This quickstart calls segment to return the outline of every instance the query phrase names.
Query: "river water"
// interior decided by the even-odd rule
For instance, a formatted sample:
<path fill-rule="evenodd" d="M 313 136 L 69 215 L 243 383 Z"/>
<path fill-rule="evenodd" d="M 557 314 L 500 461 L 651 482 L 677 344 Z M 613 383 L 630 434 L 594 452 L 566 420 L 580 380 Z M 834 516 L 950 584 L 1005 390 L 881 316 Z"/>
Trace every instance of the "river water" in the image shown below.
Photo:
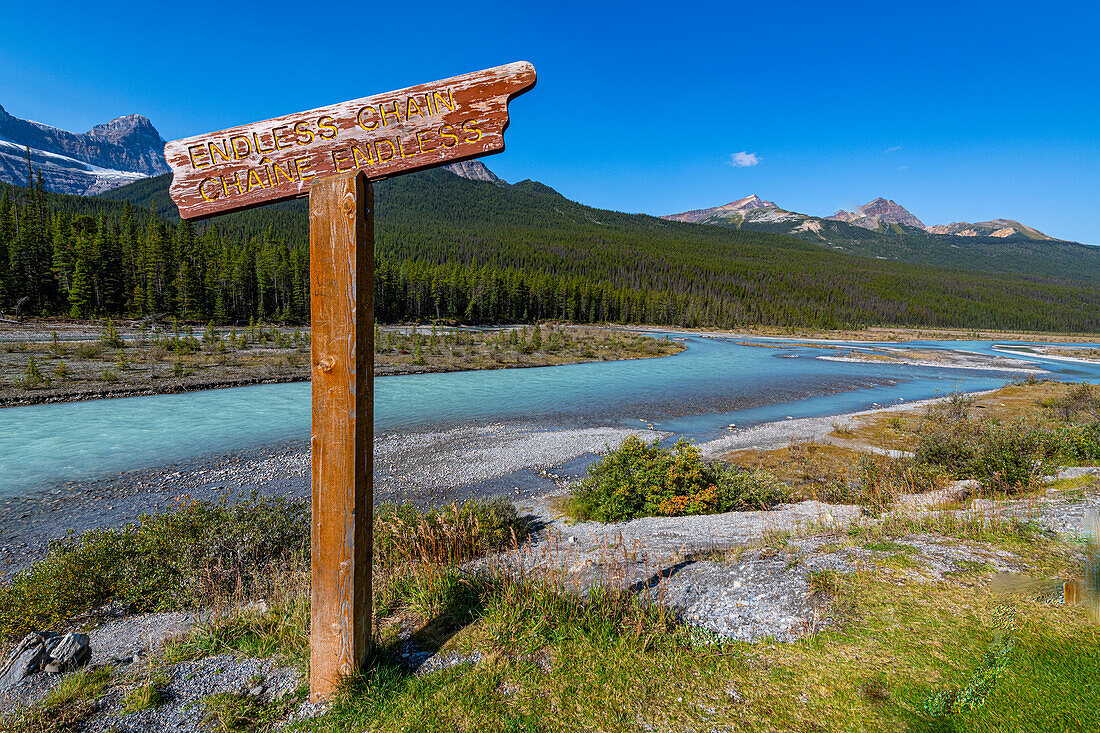
<path fill-rule="evenodd" d="M 730 339 L 671 334 L 686 341 L 687 350 L 672 357 L 525 369 L 513 369 L 384 377 L 376 380 L 375 435 L 498 422 L 513 422 L 546 426 L 645 426 L 704 439 L 715 436 L 732 423 L 741 427 L 784 418 L 821 416 L 967 391 L 996 388 L 1021 377 L 1021 372 L 830 361 L 818 357 L 835 353 L 771 340 L 747 339 L 781 348 L 747 346 Z M 10 496 L 69 481 L 92 479 L 138 468 L 150 468 L 211 454 L 250 450 L 285 441 L 309 438 L 310 384 L 302 382 L 172 394 L 7 408 L 0 410 L 0 496 Z M 1025 360 L 1061 379 L 1100 381 L 1100 366 L 1029 357 Z M 990 341 L 889 343 L 892 348 L 951 349 L 998 356 Z"/>

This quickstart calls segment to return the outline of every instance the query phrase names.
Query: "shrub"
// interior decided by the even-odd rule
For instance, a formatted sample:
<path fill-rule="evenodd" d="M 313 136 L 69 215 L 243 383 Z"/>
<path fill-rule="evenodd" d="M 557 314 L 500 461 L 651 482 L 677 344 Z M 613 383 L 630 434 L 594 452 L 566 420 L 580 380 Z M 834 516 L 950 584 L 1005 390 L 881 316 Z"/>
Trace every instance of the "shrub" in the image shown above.
<path fill-rule="evenodd" d="M 830 503 L 858 503 L 868 514 L 876 515 L 888 510 L 899 497 L 906 494 L 917 494 L 942 488 L 946 477 L 942 469 L 910 458 L 891 458 L 887 456 L 861 456 L 854 480 L 846 482 L 835 482 L 828 486 L 823 498 Z"/>
<path fill-rule="evenodd" d="M 300 563 L 308 550 L 309 514 L 305 505 L 254 496 L 238 504 L 181 501 L 174 510 L 156 515 L 143 515 L 137 523 L 115 530 L 92 530 L 77 537 L 52 543 L 46 558 L 18 574 L 0 590 L 0 637 L 15 637 L 33 629 L 49 628 L 116 598 L 141 610 L 199 607 L 220 595 L 249 592 L 266 582 L 274 566 Z"/>
<path fill-rule="evenodd" d="M 1031 486 L 1041 477 L 1053 473 L 1049 460 L 1056 451 L 1050 430 L 1019 419 L 1005 423 L 992 420 L 974 420 L 968 417 L 943 421 L 927 420 L 918 434 L 915 456 L 919 463 L 942 468 L 958 478 L 975 478 L 988 488 L 1013 491 Z"/>
<path fill-rule="evenodd" d="M 99 340 L 100 344 L 108 348 L 116 348 L 120 349 L 124 347 L 124 342 L 113 322 L 109 318 L 106 323 L 105 329 Z"/>
<path fill-rule="evenodd" d="M 647 444 L 635 436 L 628 436 L 618 448 L 610 452 L 590 468 L 588 476 L 573 489 L 569 510 L 578 520 L 623 521 L 643 516 L 673 516 L 768 508 L 789 499 L 787 486 L 764 471 L 749 472 L 718 464 L 703 462 L 698 447 L 681 438 L 671 449 L 661 449 L 659 439 Z"/>
<path fill-rule="evenodd" d="M 241 502 L 194 502 L 183 496 L 169 512 L 143 516 L 134 524 L 113 530 L 97 529 L 52 544 L 45 558 L 0 587 L 0 641 L 20 636 L 30 630 L 57 627 L 75 615 L 86 612 L 114 599 L 143 611 L 207 607 L 224 598 L 237 599 L 265 595 L 280 574 L 309 571 L 310 507 L 305 503 L 292 503 L 283 498 L 264 498 L 254 494 Z M 384 505 L 375 516 L 375 560 L 380 566 L 413 562 L 443 568 L 520 541 L 526 534 L 526 526 L 509 500 L 499 497 L 422 512 L 410 506 Z"/>
<path fill-rule="evenodd" d="M 1050 431 L 1047 449 L 1049 457 L 1060 462 L 1077 463 L 1091 462 L 1100 459 L 1100 421 L 1084 425 L 1065 425 L 1059 426 Z"/>
<path fill-rule="evenodd" d="M 480 500 L 473 500 L 439 509 L 420 511 L 410 504 L 398 505 L 386 502 L 376 512 L 373 537 L 375 562 L 380 565 L 394 565 L 409 561 L 454 564 L 518 542 L 526 536 L 526 523 L 519 518 L 513 504 L 503 496 Z"/>
<path fill-rule="evenodd" d="M 96 343 L 82 343 L 77 346 L 75 353 L 79 359 L 88 360 L 98 358 L 102 352 L 102 347 Z"/>

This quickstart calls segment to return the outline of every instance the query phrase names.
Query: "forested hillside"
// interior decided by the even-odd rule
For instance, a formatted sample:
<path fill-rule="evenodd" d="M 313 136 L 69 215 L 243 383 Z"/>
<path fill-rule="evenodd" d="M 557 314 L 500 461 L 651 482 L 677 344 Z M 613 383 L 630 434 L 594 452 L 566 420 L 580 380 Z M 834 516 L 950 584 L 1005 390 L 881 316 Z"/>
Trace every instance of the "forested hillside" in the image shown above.
<path fill-rule="evenodd" d="M 1086 331 L 1100 331 L 1100 292 L 1093 284 L 1050 278 L 1028 278 L 910 265 L 831 252 L 789 236 L 675 222 L 594 209 L 568 200 L 539 183 L 525 182 L 511 186 L 464 179 L 438 169 L 377 183 L 376 310 L 381 321 L 448 319 L 477 323 L 560 318 L 583 322 L 639 322 L 685 326 L 790 325 L 829 327 L 887 324 Z M 56 195 L 40 190 L 0 185 L 0 306 L 5 312 L 98 315 L 174 314 L 194 320 L 245 321 L 254 317 L 298 322 L 308 320 L 308 256 L 306 202 L 295 201 L 193 224 L 180 221 L 167 195 L 168 177 L 140 181 L 97 198 Z"/>
<path fill-rule="evenodd" d="M 931 233 L 917 228 L 895 224 L 876 230 L 870 230 L 841 221 L 814 219 L 815 227 L 799 226 L 790 222 L 762 222 L 714 217 L 704 223 L 749 231 L 791 234 L 805 241 L 842 252 L 867 257 L 880 257 L 900 262 L 1008 274 L 1024 273 L 1034 276 L 1073 279 L 1100 285 L 1100 247 L 1057 240 L 1030 239 L 1025 237 L 958 236 Z"/>

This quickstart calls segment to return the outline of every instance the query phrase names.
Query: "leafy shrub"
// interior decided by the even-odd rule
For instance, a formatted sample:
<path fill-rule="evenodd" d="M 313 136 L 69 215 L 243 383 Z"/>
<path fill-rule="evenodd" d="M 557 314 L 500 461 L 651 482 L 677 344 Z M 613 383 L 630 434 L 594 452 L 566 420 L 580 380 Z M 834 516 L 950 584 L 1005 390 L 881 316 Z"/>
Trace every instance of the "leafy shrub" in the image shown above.
<path fill-rule="evenodd" d="M 116 599 L 141 611 L 205 607 L 221 598 L 262 595 L 279 571 L 308 572 L 310 541 L 310 505 L 254 495 L 240 502 L 194 502 L 183 496 L 169 512 L 142 516 L 137 522 L 119 529 L 90 531 L 52 544 L 46 557 L 0 588 L 0 640 L 20 636 L 33 629 L 55 628 L 74 616 Z M 499 497 L 422 512 L 411 506 L 383 505 L 375 516 L 375 559 L 382 566 L 412 561 L 443 568 L 523 539 L 527 529 L 509 500 Z"/>
<path fill-rule="evenodd" d="M 1050 430 L 1020 419 L 1004 423 L 993 420 L 974 420 L 968 417 L 945 421 L 926 421 L 919 432 L 915 453 L 918 462 L 943 469 L 958 478 L 975 478 L 988 488 L 1011 491 L 1029 487 L 1043 476 L 1052 474 L 1050 462 L 1054 450 Z"/>
<path fill-rule="evenodd" d="M 899 497 L 908 494 L 917 494 L 942 488 L 946 478 L 943 470 L 938 467 L 907 458 L 865 455 L 861 456 L 855 479 L 846 485 L 847 493 L 838 497 L 839 490 L 835 486 L 827 500 L 833 503 L 848 502 L 858 504 L 869 514 L 876 515 L 889 509 Z"/>
<path fill-rule="evenodd" d="M 526 536 L 526 523 L 518 517 L 515 506 L 504 497 L 492 497 L 425 511 L 418 510 L 411 504 L 397 505 L 385 502 L 376 512 L 373 537 L 375 560 L 379 565 L 394 565 L 409 561 L 453 564 L 514 544 Z"/>
<path fill-rule="evenodd" d="M 1069 388 L 1064 396 L 1050 400 L 1047 406 L 1061 419 L 1065 421 L 1073 420 L 1082 415 L 1090 417 L 1094 420 L 1100 420 L 1100 396 L 1090 383 L 1080 383 Z"/>
<path fill-rule="evenodd" d="M 301 562 L 309 547 L 309 515 L 308 506 L 254 496 L 238 504 L 181 501 L 173 511 L 141 517 L 137 523 L 115 530 L 92 530 L 79 537 L 53 542 L 46 558 L 16 575 L 9 584 L 0 588 L 0 637 L 14 637 L 33 629 L 55 627 L 73 615 L 85 612 L 115 598 L 142 610 L 198 607 L 220 594 L 245 593 L 267 581 L 273 567 Z"/>
<path fill-rule="evenodd" d="M 610 452 L 590 468 L 588 475 L 572 492 L 570 511 L 578 519 L 610 522 L 627 520 L 643 516 L 675 516 L 768 508 L 789 499 L 788 487 L 765 471 L 745 471 L 724 465 L 703 462 L 699 448 L 681 438 L 671 449 L 661 448 L 659 439 L 647 444 L 635 436 L 628 436 L 618 448 Z"/>
<path fill-rule="evenodd" d="M 88 360 L 98 358 L 102 352 L 102 347 L 96 343 L 82 343 L 77 346 L 75 353 L 79 359 Z"/>
<path fill-rule="evenodd" d="M 1089 424 L 1081 425 L 1060 425 L 1051 430 L 1048 438 L 1047 451 L 1048 456 L 1054 460 L 1064 463 L 1080 463 L 1093 462 L 1100 459 L 1100 421 Z"/>

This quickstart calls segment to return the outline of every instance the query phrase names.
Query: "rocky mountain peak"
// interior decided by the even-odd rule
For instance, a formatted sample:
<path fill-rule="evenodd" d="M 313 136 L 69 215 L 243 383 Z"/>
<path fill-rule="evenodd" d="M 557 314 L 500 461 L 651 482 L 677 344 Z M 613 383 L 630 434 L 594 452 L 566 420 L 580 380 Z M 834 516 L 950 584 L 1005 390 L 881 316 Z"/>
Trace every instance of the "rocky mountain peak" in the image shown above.
<path fill-rule="evenodd" d="M 926 227 L 919 219 L 906 209 L 892 200 L 879 197 L 862 206 L 855 212 L 839 210 L 827 219 L 841 221 L 868 229 L 878 229 L 884 224 L 891 224 L 896 223 L 923 229 Z"/>
<path fill-rule="evenodd" d="M 444 168 L 458 176 L 471 180 L 496 183 L 502 180 L 498 177 L 479 160 L 468 160 L 446 165 Z"/>
<path fill-rule="evenodd" d="M 29 148 L 32 168 L 41 171 L 46 188 L 55 192 L 85 195 L 99 193 L 144 177 L 163 174 L 169 171 L 163 155 L 164 141 L 157 130 L 145 116 L 134 114 L 122 116 L 94 127 L 86 133 L 76 133 L 16 117 L 0 107 L 0 179 L 21 185 L 26 183 L 28 174 L 26 156 Z"/>

